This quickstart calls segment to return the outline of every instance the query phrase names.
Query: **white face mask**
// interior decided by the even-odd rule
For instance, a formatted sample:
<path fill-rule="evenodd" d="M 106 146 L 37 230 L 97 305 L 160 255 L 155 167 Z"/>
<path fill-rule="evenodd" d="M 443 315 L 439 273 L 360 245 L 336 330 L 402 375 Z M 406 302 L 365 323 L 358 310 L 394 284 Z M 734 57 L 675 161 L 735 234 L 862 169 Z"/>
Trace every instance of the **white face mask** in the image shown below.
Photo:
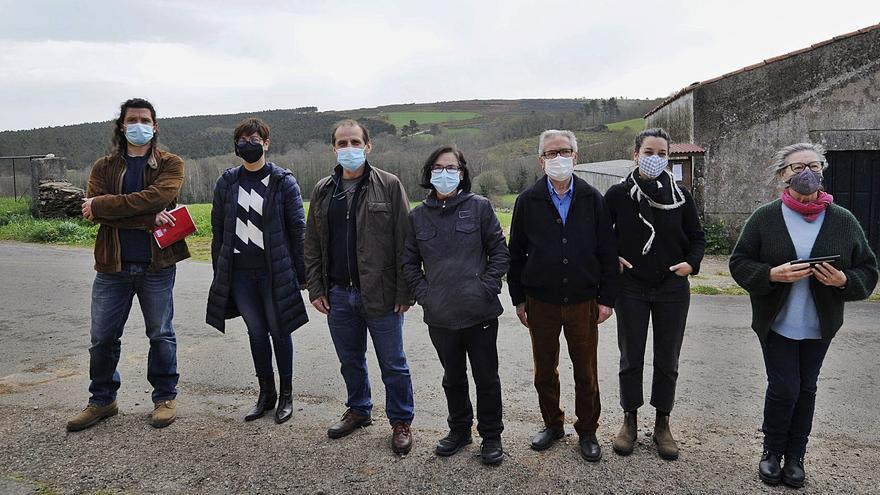
<path fill-rule="evenodd" d="M 558 156 L 552 159 L 545 160 L 544 165 L 544 172 L 552 179 L 559 182 L 567 181 L 572 176 L 573 170 L 573 157 L 566 157 Z"/>

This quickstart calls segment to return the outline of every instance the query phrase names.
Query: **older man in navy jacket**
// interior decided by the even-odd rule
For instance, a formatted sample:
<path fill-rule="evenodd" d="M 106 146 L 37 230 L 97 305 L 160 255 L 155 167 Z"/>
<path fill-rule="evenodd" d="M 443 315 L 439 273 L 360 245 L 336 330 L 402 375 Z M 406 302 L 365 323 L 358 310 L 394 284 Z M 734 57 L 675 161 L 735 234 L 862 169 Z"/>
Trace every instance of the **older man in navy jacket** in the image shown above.
<path fill-rule="evenodd" d="M 572 174 L 577 157 L 577 140 L 571 131 L 549 130 L 541 134 L 539 142 L 539 162 L 545 173 L 533 186 L 520 194 L 514 209 L 510 239 L 511 264 L 508 279 L 510 294 L 521 322 L 530 330 L 535 368 L 535 384 L 545 428 L 532 439 L 531 445 L 534 450 L 545 450 L 564 435 L 564 414 L 559 405 L 560 389 L 558 370 L 560 332 L 564 331 L 574 369 L 577 420 L 574 426 L 579 436 L 581 454 L 586 460 L 595 462 L 601 458 L 601 450 L 595 434 L 601 409 L 597 376 L 598 326 L 612 315 L 618 275 L 618 262 L 616 241 L 602 195 L 596 189 Z"/>

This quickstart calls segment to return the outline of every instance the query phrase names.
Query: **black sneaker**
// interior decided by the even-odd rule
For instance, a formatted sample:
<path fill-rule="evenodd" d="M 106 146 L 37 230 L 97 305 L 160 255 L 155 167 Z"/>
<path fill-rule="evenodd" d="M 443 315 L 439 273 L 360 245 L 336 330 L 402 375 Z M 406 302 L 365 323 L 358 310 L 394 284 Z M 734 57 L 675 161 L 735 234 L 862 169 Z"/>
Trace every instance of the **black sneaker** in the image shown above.
<path fill-rule="evenodd" d="M 436 455 L 446 457 L 454 455 L 467 445 L 472 444 L 472 437 L 470 431 L 464 431 L 452 430 L 447 435 L 447 436 L 438 441 L 435 450 Z"/>

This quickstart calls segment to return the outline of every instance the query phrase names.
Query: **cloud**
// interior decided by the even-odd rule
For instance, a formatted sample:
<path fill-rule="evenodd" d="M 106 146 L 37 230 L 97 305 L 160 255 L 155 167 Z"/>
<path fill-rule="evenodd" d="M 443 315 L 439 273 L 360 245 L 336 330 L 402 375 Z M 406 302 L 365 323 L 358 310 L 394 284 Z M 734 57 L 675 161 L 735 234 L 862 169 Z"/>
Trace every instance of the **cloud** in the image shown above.
<path fill-rule="evenodd" d="M 711 2 L 672 0 L 660 5 L 655 2 L 486 1 L 406 2 L 379 0 L 368 2 L 265 1 L 250 3 L 227 1 L 163 0 L 141 3 L 111 1 L 67 2 L 33 0 L 0 3 L 15 21 L 0 32 L 0 129 L 16 129 L 107 119 L 122 100 L 135 95 L 151 98 L 162 116 L 236 112 L 315 105 L 323 110 L 369 107 L 385 104 L 478 98 L 565 97 L 660 97 L 688 85 L 870 24 L 849 13 L 870 9 L 868 1 L 839 0 L 834 9 L 823 9 L 821 23 L 802 3 L 747 0 L 734 8 Z"/>

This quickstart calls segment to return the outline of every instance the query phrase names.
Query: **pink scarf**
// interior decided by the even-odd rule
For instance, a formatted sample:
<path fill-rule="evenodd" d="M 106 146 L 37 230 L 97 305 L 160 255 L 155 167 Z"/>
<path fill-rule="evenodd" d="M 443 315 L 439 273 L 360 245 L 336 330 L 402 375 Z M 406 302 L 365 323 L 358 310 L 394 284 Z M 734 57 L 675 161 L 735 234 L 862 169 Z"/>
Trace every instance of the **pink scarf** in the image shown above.
<path fill-rule="evenodd" d="M 781 198 L 783 203 L 791 209 L 802 215 L 807 222 L 812 222 L 816 220 L 820 214 L 825 210 L 827 206 L 833 202 L 833 196 L 823 191 L 819 191 L 816 200 L 810 203 L 802 203 L 791 196 L 789 188 L 785 188 Z"/>

